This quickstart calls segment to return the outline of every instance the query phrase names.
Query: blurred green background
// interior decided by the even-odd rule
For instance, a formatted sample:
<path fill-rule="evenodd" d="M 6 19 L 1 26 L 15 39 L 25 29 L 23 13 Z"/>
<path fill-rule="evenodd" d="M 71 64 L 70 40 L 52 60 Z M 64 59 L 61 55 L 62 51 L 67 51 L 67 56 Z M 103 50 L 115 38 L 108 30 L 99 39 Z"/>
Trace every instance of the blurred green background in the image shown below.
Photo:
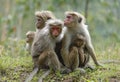
<path fill-rule="evenodd" d="M 9 37 L 11 37 L 21 39 L 25 38 L 25 33 L 29 30 L 35 30 L 35 17 L 34 15 L 35 11 L 40 10 L 49 10 L 53 12 L 56 16 L 58 18 L 63 20 L 64 18 L 64 12 L 68 10 L 71 10 L 79 12 L 85 15 L 85 6 L 87 5 L 88 7 L 87 14 L 87 23 L 89 26 L 89 28 L 88 28 L 92 37 L 92 40 L 95 42 L 108 40 L 113 41 L 120 41 L 120 20 L 120 0 L 88 0 L 89 1 L 89 3 L 87 4 L 86 3 L 87 0 L 6 0 L 0 0 L 0 40 L 2 41 Z"/>

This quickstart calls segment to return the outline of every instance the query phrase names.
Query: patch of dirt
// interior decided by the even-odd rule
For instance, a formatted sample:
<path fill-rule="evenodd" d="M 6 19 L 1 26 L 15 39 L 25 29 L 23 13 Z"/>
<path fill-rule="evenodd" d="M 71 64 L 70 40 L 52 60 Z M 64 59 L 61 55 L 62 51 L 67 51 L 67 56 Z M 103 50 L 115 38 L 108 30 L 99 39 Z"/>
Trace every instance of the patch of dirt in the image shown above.
<path fill-rule="evenodd" d="M 110 78 L 108 82 L 120 82 L 120 80 L 116 78 Z"/>
<path fill-rule="evenodd" d="M 117 76 L 113 76 L 109 78 L 109 82 L 120 82 L 120 81 L 119 77 L 118 79 Z"/>

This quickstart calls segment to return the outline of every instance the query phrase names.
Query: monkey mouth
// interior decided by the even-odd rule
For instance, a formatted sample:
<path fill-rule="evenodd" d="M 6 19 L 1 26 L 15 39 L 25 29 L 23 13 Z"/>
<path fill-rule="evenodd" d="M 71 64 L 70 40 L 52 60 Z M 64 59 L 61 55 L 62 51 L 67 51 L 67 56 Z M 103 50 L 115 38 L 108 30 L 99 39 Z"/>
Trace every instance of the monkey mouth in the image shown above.
<path fill-rule="evenodd" d="M 70 24 L 70 22 L 68 21 L 64 21 L 64 25 L 66 26 Z"/>
<path fill-rule="evenodd" d="M 54 37 L 58 37 L 58 34 L 55 34 Z"/>

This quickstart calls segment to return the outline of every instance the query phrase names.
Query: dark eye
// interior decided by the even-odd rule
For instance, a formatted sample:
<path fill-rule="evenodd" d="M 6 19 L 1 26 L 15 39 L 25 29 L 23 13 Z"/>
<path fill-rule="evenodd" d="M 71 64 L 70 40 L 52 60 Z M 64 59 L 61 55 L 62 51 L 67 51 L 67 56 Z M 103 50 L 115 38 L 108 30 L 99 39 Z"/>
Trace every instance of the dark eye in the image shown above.
<path fill-rule="evenodd" d="M 66 18 L 70 19 L 72 17 L 70 16 L 66 16 Z"/>
<path fill-rule="evenodd" d="M 40 22 L 42 20 L 40 19 L 36 19 Z"/>
<path fill-rule="evenodd" d="M 48 17 L 47 20 L 51 19 L 51 17 Z"/>
<path fill-rule="evenodd" d="M 53 27 L 53 25 L 51 24 L 48 25 L 51 27 Z"/>
<path fill-rule="evenodd" d="M 27 35 L 27 38 L 30 38 L 30 35 Z"/>

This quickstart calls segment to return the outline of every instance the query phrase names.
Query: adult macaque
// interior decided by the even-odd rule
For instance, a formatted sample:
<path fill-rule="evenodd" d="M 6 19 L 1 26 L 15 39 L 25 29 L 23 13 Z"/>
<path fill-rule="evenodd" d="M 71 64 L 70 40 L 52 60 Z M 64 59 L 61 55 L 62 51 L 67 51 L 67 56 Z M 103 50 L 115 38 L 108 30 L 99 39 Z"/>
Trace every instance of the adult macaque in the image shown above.
<path fill-rule="evenodd" d="M 42 29 L 45 25 L 45 22 L 50 19 L 55 19 L 55 18 L 54 14 L 50 11 L 37 11 L 35 12 L 36 20 L 36 30 Z"/>
<path fill-rule="evenodd" d="M 55 19 L 55 17 L 51 11 L 37 11 L 35 12 L 36 22 L 36 31 L 42 29 L 44 26 L 45 28 L 45 22 L 50 19 Z M 27 38 L 26 39 L 26 48 L 30 53 L 32 43 L 35 35 L 35 32 L 31 31 L 28 31 L 26 34 Z"/>
<path fill-rule="evenodd" d="M 31 52 L 31 47 L 34 39 L 35 33 L 34 31 L 28 31 L 26 34 L 26 48 L 29 53 Z"/>
<path fill-rule="evenodd" d="M 56 54 L 54 50 L 56 42 L 62 41 L 60 40 L 62 39 L 64 35 L 63 33 L 65 32 L 62 32 L 66 30 L 65 29 L 63 22 L 59 20 L 56 19 L 52 20 L 53 19 L 49 20 L 46 22 L 46 26 L 42 29 L 36 32 L 34 40 L 32 45 L 31 52 L 32 57 L 34 64 L 34 69 L 33 71 L 25 82 L 29 82 L 38 71 L 38 70 L 44 68 L 42 69 L 46 68 L 44 69 L 52 68 L 54 71 L 59 70 L 60 70 L 60 63 Z"/>
<path fill-rule="evenodd" d="M 92 44 L 91 39 L 89 32 L 87 28 L 87 25 L 85 25 L 85 20 L 84 16 L 76 12 L 69 12 L 69 11 L 65 13 L 66 15 L 66 17 L 64 21 L 65 26 L 68 28 L 68 32 L 66 33 L 62 44 L 63 44 L 62 47 L 61 51 L 64 62 L 67 67 L 71 66 L 70 65 L 70 63 L 69 63 L 72 59 L 69 60 L 68 57 L 70 53 L 69 52 L 69 48 L 72 41 L 72 38 L 76 36 L 77 33 L 79 33 L 83 35 L 86 39 L 86 44 L 85 45 L 86 49 L 85 52 L 89 54 L 92 58 L 94 62 L 96 65 L 100 65 L 97 61 L 96 57 L 95 56 L 95 52 Z M 76 50 L 75 52 L 77 52 Z"/>

